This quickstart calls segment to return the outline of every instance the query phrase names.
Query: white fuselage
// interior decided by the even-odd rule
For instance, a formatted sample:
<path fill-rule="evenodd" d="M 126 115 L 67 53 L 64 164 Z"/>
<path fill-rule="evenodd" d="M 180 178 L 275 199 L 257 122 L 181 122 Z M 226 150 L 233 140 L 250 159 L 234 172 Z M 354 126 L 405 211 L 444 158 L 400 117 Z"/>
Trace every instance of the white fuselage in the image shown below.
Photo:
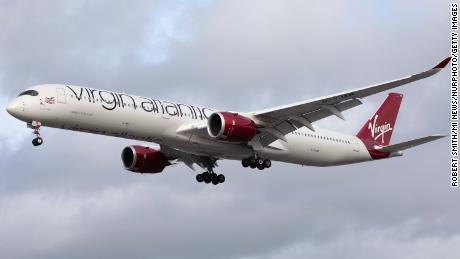
<path fill-rule="evenodd" d="M 253 155 L 254 150 L 250 145 L 230 143 L 200 136 L 199 134 L 178 132 L 179 129 L 185 125 L 200 123 L 205 123 L 207 119 L 214 110 L 195 106 L 108 91 L 68 85 L 56 85 L 41 85 L 30 88 L 39 92 L 39 96 L 32 96 L 26 95 L 17 97 L 9 111 L 17 118 L 27 122 L 40 121 L 44 126 L 99 134 L 156 143 L 192 154 L 209 156 L 220 159 L 229 159 L 240 160 Z M 262 148 L 257 150 L 258 155 L 273 160 L 304 165 L 323 166 L 340 165 L 372 160 L 367 149 L 361 140 L 354 136 L 316 128 L 314 132 L 304 127 L 286 135 L 286 141 L 280 140 L 275 141 L 267 148 Z"/>

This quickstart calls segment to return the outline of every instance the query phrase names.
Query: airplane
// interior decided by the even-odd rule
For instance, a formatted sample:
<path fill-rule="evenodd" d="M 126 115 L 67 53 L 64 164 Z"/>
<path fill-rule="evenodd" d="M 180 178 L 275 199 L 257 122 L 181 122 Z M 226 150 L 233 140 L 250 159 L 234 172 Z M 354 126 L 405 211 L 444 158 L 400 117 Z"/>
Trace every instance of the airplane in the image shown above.
<path fill-rule="evenodd" d="M 122 163 L 125 169 L 137 173 L 159 174 L 167 167 L 181 162 L 192 169 L 197 165 L 205 171 L 196 175 L 196 181 L 216 185 L 225 182 L 225 176 L 214 171 L 217 166 L 217 161 L 225 159 L 241 161 L 242 166 L 261 170 L 272 167 L 272 160 L 306 166 L 336 166 L 402 156 L 404 150 L 445 137 L 441 135 L 433 135 L 391 145 L 390 141 L 403 95 L 399 93 L 390 93 L 376 112 L 362 127 L 356 135 L 349 135 L 319 128 L 312 123 L 330 116 L 335 116 L 344 120 L 343 112 L 363 104 L 360 99 L 431 76 L 442 70 L 450 61 L 450 56 L 431 69 L 420 73 L 394 80 L 322 97 L 273 108 L 250 112 L 220 111 L 192 105 L 115 92 L 65 84 L 48 84 L 33 86 L 20 93 L 6 108 L 7 112 L 16 118 L 27 123 L 35 135 L 32 144 L 38 146 L 44 144 L 39 132 L 43 126 L 117 137 L 158 144 L 159 148 L 141 145 L 133 145 L 124 148 L 121 153 Z"/>

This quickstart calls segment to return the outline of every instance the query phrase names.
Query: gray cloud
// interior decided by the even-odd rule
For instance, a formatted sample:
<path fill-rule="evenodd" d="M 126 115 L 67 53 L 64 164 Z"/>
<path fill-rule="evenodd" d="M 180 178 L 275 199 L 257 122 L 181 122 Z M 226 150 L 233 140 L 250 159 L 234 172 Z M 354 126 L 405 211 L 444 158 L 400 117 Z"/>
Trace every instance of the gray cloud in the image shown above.
<path fill-rule="evenodd" d="M 119 158 L 121 149 L 133 141 L 44 128 L 45 145 L 36 150 L 29 145 L 31 135 L 22 123 L 16 121 L 3 112 L 0 117 L 0 151 L 0 257 L 5 258 L 127 258 L 303 258 L 307 257 L 336 258 L 408 258 L 458 258 L 453 248 L 459 245 L 460 232 L 453 225 L 453 218 L 460 210 L 452 204 L 457 194 L 448 188 L 448 140 L 443 140 L 407 152 L 405 157 L 372 163 L 329 168 L 303 167 L 279 163 L 262 173 L 245 170 L 236 162 L 221 162 L 218 170 L 226 174 L 228 182 L 216 188 L 194 183 L 195 174 L 183 165 L 168 168 L 160 175 L 135 175 L 122 170 Z M 48 82 L 66 82 L 236 110 L 253 110 L 288 103 L 391 79 L 427 69 L 449 54 L 449 2 L 417 1 L 398 2 L 332 1 L 327 6 L 318 1 L 162 1 L 130 1 L 74 1 L 70 4 L 57 1 L 20 1 L 0 3 L 0 21 L 3 26 L 0 38 L 0 100 L 2 112 L 8 100 L 30 85 Z M 403 140 L 434 133 L 448 133 L 449 74 L 444 71 L 434 77 L 400 89 L 405 96 L 393 141 Z M 346 123 L 331 117 L 318 125 L 354 134 L 380 103 L 386 94 L 365 99 L 364 105 L 346 114 Z"/>

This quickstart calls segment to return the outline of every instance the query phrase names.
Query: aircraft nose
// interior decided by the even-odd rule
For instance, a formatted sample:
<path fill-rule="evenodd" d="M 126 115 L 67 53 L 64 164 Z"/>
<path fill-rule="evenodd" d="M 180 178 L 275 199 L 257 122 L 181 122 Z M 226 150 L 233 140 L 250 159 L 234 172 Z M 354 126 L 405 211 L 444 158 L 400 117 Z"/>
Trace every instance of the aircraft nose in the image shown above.
<path fill-rule="evenodd" d="M 16 100 L 12 102 L 7 106 L 6 111 L 11 115 L 15 117 L 17 117 L 19 113 L 20 109 L 20 107 L 17 102 Z"/>

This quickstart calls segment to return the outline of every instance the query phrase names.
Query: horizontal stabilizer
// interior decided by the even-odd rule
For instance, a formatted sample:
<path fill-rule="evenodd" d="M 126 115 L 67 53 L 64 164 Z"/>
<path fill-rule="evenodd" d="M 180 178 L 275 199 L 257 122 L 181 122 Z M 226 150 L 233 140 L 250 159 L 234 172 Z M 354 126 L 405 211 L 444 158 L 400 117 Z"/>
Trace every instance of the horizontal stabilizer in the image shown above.
<path fill-rule="evenodd" d="M 391 153 L 401 151 L 420 145 L 439 139 L 445 137 L 445 135 L 431 135 L 433 136 L 429 136 L 412 140 L 400 143 L 379 148 L 377 150 L 384 152 L 389 152 Z"/>

